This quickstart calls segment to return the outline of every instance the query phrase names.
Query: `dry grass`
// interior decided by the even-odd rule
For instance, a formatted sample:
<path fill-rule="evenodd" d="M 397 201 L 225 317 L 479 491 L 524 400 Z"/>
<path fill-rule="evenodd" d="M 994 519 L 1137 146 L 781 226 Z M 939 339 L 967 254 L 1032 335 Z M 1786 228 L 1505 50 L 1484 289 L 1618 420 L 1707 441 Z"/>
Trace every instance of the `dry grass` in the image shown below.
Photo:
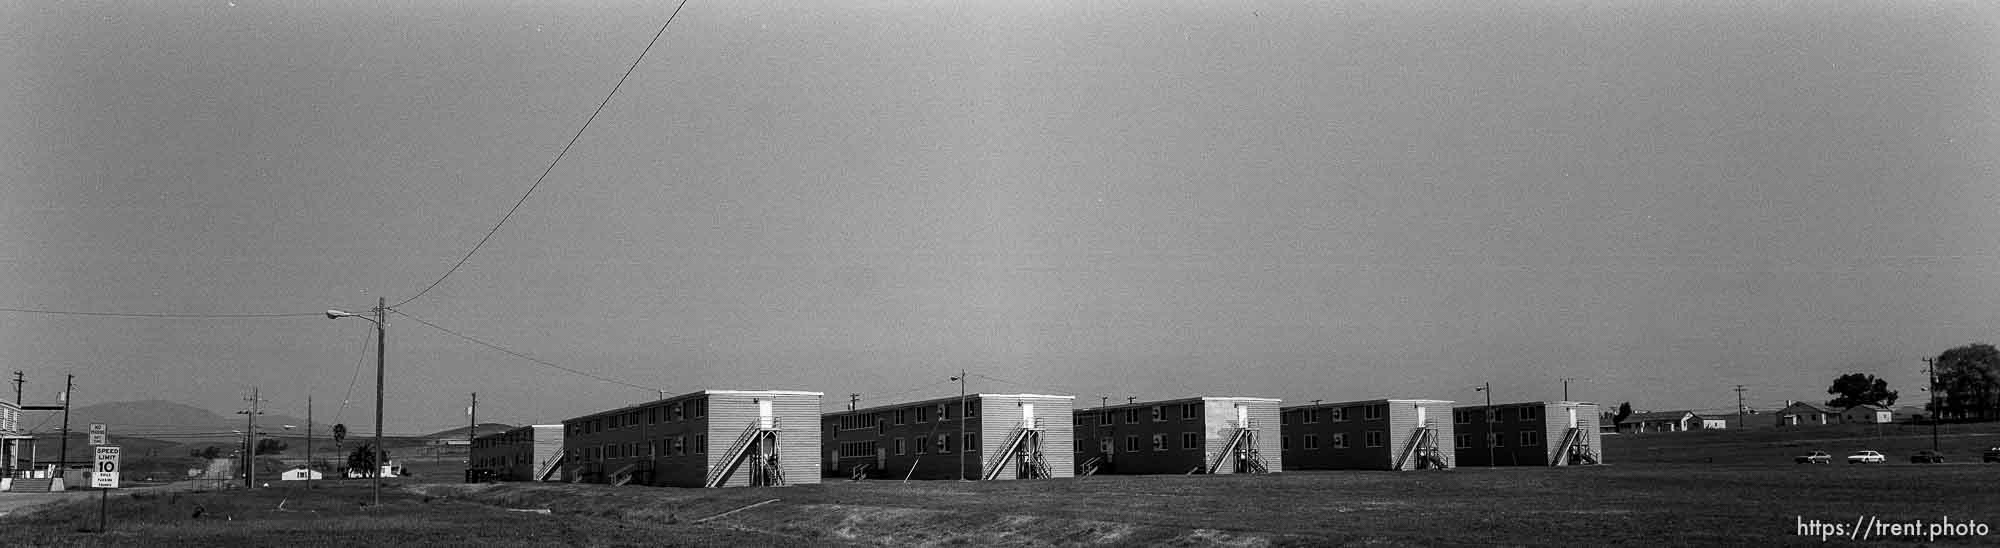
<path fill-rule="evenodd" d="M 0 519 L 0 545 L 238 545 L 417 546 L 440 545 L 758 545 L 1023 546 L 1075 545 L 1154 546 L 1495 545 L 1693 545 L 1820 544 L 1820 538 L 1797 536 L 1798 519 L 1845 522 L 1867 515 L 1883 520 L 2000 519 L 2000 492 L 1989 488 L 2000 467 L 1963 462 L 1945 465 L 1794 465 L 1788 456 L 1796 444 L 1815 444 L 1834 452 L 1898 441 L 1837 430 L 1759 436 L 1753 433 L 1704 433 L 1622 437 L 1607 441 L 1610 467 L 1466 469 L 1442 472 L 1295 472 L 1266 476 L 1124 476 L 1012 482 L 846 482 L 759 489 L 686 489 L 556 484 L 429 484 L 398 487 L 381 509 L 363 509 L 367 490 L 360 483 L 326 489 L 113 497 L 111 533 L 77 532 L 95 527 L 95 499 L 61 504 Z M 1961 446 L 1995 444 L 1989 435 L 1959 427 Z M 508 508 L 549 509 L 551 514 L 511 512 Z M 195 504 L 205 505 L 205 517 L 188 516 Z"/>

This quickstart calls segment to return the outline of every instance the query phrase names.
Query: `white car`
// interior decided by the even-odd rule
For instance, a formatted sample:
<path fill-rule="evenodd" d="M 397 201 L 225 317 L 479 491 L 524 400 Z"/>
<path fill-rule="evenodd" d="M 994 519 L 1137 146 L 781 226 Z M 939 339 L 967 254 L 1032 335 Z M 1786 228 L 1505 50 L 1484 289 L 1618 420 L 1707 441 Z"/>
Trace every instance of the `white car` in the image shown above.
<path fill-rule="evenodd" d="M 1882 463 L 1886 461 L 1886 457 L 1878 452 L 1870 450 L 1864 450 L 1848 456 L 1847 460 L 1849 464 L 1868 463 Z"/>

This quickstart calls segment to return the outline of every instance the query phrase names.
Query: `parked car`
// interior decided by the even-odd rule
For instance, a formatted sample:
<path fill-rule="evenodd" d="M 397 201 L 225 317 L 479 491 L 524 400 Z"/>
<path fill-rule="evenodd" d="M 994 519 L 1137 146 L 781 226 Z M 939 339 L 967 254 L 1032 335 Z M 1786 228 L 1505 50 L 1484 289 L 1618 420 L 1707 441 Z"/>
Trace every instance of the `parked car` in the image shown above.
<path fill-rule="evenodd" d="M 1870 450 L 1863 450 L 1848 456 L 1847 460 L 1849 464 L 1870 463 L 1879 463 L 1886 462 L 1886 457 L 1882 454 L 1878 452 Z"/>
<path fill-rule="evenodd" d="M 1941 453 L 1928 450 L 1923 450 L 1911 455 L 1910 462 L 1917 464 L 1936 464 L 1943 463 L 1945 459 Z"/>
<path fill-rule="evenodd" d="M 1983 453 L 1982 462 L 1989 463 L 2000 462 L 2000 447 L 1992 447 Z"/>
<path fill-rule="evenodd" d="M 1829 464 L 1831 460 L 1830 455 L 1823 451 L 1814 451 L 1809 454 L 1802 456 L 1796 457 L 1795 462 L 1801 464 L 1817 463 L 1820 464 Z"/>

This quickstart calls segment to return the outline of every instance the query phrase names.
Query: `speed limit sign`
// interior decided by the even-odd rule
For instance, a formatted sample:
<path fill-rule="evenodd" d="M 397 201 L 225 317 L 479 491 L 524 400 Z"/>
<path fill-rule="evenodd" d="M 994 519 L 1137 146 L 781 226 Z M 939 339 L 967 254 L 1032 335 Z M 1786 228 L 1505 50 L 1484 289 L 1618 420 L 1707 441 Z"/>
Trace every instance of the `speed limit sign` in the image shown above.
<path fill-rule="evenodd" d="M 119 473 L 120 447 L 114 446 L 97 446 L 95 450 L 95 466 L 92 472 L 90 486 L 94 488 L 117 488 L 119 481 Z"/>

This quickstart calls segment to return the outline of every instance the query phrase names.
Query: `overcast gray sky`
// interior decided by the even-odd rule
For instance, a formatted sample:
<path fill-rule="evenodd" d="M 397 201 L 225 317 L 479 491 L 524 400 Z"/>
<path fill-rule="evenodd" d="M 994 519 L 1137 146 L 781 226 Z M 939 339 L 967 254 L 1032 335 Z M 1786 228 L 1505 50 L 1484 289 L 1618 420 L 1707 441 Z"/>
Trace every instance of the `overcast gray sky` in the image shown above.
<path fill-rule="evenodd" d="M 571 369 L 677 393 L 710 387 L 824 390 L 830 410 L 858 391 L 867 406 L 956 393 L 947 376 L 969 369 L 972 390 L 1156 399 L 1201 394 L 1337 400 L 1400 396 L 1478 401 L 1470 385 L 1492 381 L 1497 400 L 1557 399 L 1568 376 L 1574 398 L 1646 408 L 1733 408 L 1738 383 L 1754 405 L 1818 398 L 1839 372 L 1875 372 L 1920 402 L 1921 359 L 1955 345 L 2000 339 L 2000 187 L 1995 181 L 2000 11 L 1983 2 L 1198 2 L 777 3 L 692 1 L 543 186 L 464 268 L 402 311 Z M 3 3 L 0 19 L 0 307 L 142 313 L 306 313 L 402 301 L 444 273 L 516 203 L 673 10 L 655 2 L 217 2 Z M 276 412 L 303 416 L 305 395 L 362 432 L 373 410 L 369 324 L 349 318 L 133 319 L 0 312 L 0 360 L 29 373 L 29 400 L 51 400 L 65 372 L 78 374 L 78 403 L 163 398 L 228 411 L 255 385 Z M 653 393 L 551 369 L 391 316 L 387 431 L 423 432 L 461 424 L 467 392 L 480 392 L 482 420 L 541 423 L 650 398 Z"/>

